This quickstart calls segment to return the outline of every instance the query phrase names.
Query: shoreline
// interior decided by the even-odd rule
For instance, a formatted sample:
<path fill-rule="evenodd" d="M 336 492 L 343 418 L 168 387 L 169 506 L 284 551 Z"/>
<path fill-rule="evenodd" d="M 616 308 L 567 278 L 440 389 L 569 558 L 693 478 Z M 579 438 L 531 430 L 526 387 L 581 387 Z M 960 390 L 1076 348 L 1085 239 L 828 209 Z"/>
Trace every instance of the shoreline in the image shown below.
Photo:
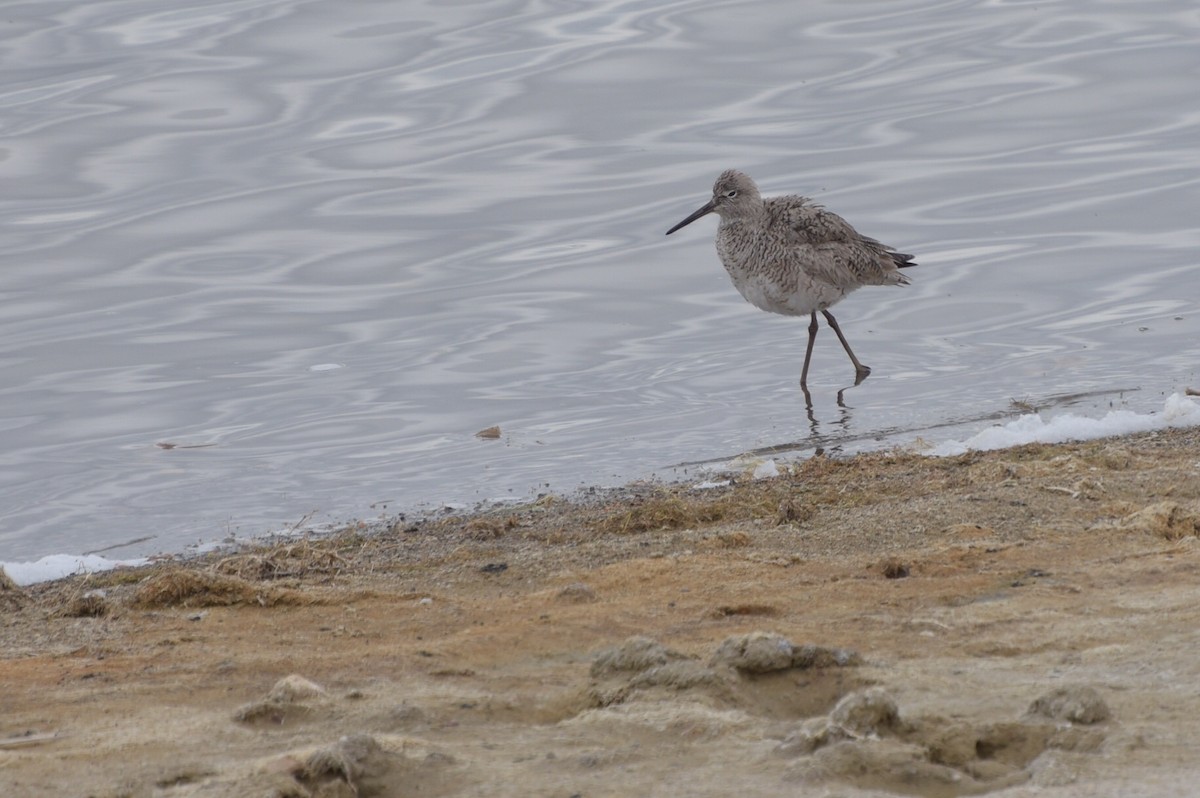
<path fill-rule="evenodd" d="M 240 549 L 304 539 L 334 536 L 353 526 L 365 534 L 378 534 L 409 518 L 422 523 L 463 515 L 482 515 L 535 504 L 547 496 L 569 503 L 583 504 L 596 501 L 596 494 L 618 497 L 632 485 L 655 485 L 666 488 L 713 487 L 731 479 L 752 475 L 756 478 L 776 476 L 780 467 L 772 456 L 798 452 L 798 448 L 781 449 L 773 446 L 728 457 L 681 463 L 625 485 L 610 487 L 578 487 L 566 494 L 548 490 L 533 498 L 480 499 L 469 503 L 447 503 L 435 510 L 422 505 L 368 519 L 323 523 L 315 527 L 303 527 L 308 515 L 286 530 L 268 531 L 253 537 L 204 542 L 175 552 L 161 552 L 142 557 L 109 559 L 103 553 L 128 546 L 122 543 L 79 555 L 56 553 L 31 561 L 0 561 L 0 566 L 20 586 L 164 560 L 185 561 L 213 553 L 229 555 Z M 952 438 L 930 445 L 918 436 L 913 442 L 872 450 L 856 450 L 840 458 L 895 451 L 941 457 L 1036 443 L 1078 442 L 1191 425 L 1200 426 L 1200 405 L 1188 397 L 1200 396 L 1200 391 L 1191 388 L 1167 396 L 1160 414 L 1111 409 L 1103 418 L 1079 417 L 1069 413 L 1053 417 L 1048 423 L 1041 416 L 1042 408 L 1027 406 L 1028 412 L 1011 418 L 1005 424 L 993 424 L 960 441 Z M 678 476 L 697 466 L 710 478 L 696 482 L 696 476 Z M 1071 399 L 1115 393 L 1102 391 L 1060 397 Z M 934 427 L 949 430 L 964 425 L 959 421 Z M 813 456 L 823 456 L 825 448 L 816 444 Z M 783 470 L 796 468 L 796 461 L 785 462 Z M 665 470 L 676 471 L 675 479 L 663 477 Z M 929 430 L 911 430 L 912 435 Z"/>
<path fill-rule="evenodd" d="M 1191 655 L 1200 639 L 1200 427 L 1064 444 L 1042 444 L 937 458 L 892 451 L 805 460 L 772 477 L 698 491 L 685 485 L 638 484 L 571 503 L 558 498 L 441 519 L 399 522 L 377 533 L 351 528 L 328 537 L 282 541 L 1 591 L 0 784 L 23 796 L 406 795 L 418 783 L 424 795 L 650 795 L 666 783 L 695 795 L 788 795 L 804 789 L 850 795 L 903 791 L 895 773 L 916 774 L 920 794 L 1137 795 L 1184 789 L 1196 776 L 1190 742 L 1200 730 L 1199 665 Z"/>

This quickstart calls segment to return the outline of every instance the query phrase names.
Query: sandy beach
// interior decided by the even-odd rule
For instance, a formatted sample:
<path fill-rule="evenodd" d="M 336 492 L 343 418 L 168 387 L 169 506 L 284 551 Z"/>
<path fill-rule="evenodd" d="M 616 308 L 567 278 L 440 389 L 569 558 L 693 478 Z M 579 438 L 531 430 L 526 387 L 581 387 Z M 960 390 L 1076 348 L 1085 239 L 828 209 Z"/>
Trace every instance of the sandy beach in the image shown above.
<path fill-rule="evenodd" d="M 288 540 L 231 553 L 0 591 L 0 794 L 7 796 L 381 796 L 858 795 L 1151 796 L 1187 794 L 1200 770 L 1194 748 L 1200 729 L 1200 428 L 1073 444 L 1042 445 L 938 459 L 897 452 L 806 460 L 775 479 L 744 479 L 715 490 L 653 484 L 422 522 L 398 519 L 387 529 L 352 528 L 323 540 Z"/>

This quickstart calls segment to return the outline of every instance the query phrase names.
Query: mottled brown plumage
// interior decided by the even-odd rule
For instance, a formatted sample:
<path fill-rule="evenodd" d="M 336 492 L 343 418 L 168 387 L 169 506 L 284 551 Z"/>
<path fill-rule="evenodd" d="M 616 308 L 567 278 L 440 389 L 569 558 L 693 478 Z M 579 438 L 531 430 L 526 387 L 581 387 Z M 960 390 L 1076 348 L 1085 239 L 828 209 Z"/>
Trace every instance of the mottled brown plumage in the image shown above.
<path fill-rule="evenodd" d="M 906 285 L 909 281 L 898 269 L 915 265 L 912 255 L 900 253 L 874 239 L 862 235 L 838 215 L 804 197 L 793 195 L 763 199 L 751 177 L 732 169 L 717 178 L 710 201 L 668 231 L 668 235 L 713 211 L 721 217 L 716 236 L 716 250 L 732 281 L 743 297 L 760 309 L 785 315 L 810 316 L 809 337 L 800 385 L 805 386 L 817 327 L 816 313 L 821 311 L 838 337 L 856 369 L 857 383 L 870 374 L 870 369 L 858 361 L 828 308 L 863 285 Z"/>

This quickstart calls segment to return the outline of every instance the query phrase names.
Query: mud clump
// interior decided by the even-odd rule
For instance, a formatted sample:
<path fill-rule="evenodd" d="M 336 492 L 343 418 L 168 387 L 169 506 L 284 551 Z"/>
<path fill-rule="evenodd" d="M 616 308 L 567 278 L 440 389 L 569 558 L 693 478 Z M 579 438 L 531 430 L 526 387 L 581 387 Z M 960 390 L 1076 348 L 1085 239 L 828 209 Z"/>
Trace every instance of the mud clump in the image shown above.
<path fill-rule="evenodd" d="M 1086 725 L 1095 724 L 1109 719 L 1111 712 L 1107 704 L 1096 690 L 1088 685 L 1058 688 L 1036 699 L 1029 708 L 1028 714 L 1041 716 L 1054 720 Z"/>
<path fill-rule="evenodd" d="M 792 667 L 792 661 L 795 648 L 792 642 L 777 634 L 760 632 L 728 638 L 723 641 L 711 659 L 711 664 L 716 667 L 723 666 L 733 668 L 745 673 L 758 674 L 784 670 Z"/>
<path fill-rule="evenodd" d="M 342 793 L 348 796 L 365 796 L 382 795 L 388 786 L 391 767 L 391 758 L 382 748 L 375 738 L 366 734 L 356 734 L 341 738 L 336 744 L 315 751 L 306 760 L 298 780 L 315 795 L 332 796 Z"/>
<path fill-rule="evenodd" d="M 264 698 L 241 706 L 234 713 L 234 720 L 240 723 L 257 726 L 283 726 L 318 715 L 330 702 L 327 692 L 320 686 L 297 674 L 292 674 L 278 681 Z"/>
<path fill-rule="evenodd" d="M 876 738 L 888 733 L 897 731 L 900 725 L 899 711 L 895 700 L 883 688 L 873 687 L 866 690 L 847 695 L 838 702 L 827 717 L 812 718 L 806 721 L 780 744 L 778 751 L 785 754 L 806 754 L 837 742 L 866 738 Z"/>
<path fill-rule="evenodd" d="M 1060 721 L 1078 717 L 1078 722 L 1095 723 L 1108 717 L 1108 708 L 1092 687 L 1060 688 L 1036 700 L 1027 714 L 1031 719 L 975 725 L 938 716 L 926 716 L 910 720 L 902 718 L 896 701 L 884 688 L 874 687 L 843 697 L 827 716 L 807 719 L 785 737 L 776 750 L 779 755 L 795 758 L 787 770 L 788 779 L 809 783 L 842 782 L 861 788 L 941 798 L 981 794 L 1029 781 L 1032 763 L 1050 749 L 1093 752 L 1103 744 L 1104 733 L 1097 730 L 1058 726 L 1038 719 L 1040 715 Z"/>
<path fill-rule="evenodd" d="M 603 650 L 594 660 L 591 667 L 591 674 L 596 677 L 623 672 L 639 672 L 657 666 L 663 665 L 672 660 L 686 659 L 686 655 L 670 650 L 650 637 L 636 636 L 628 639 L 619 646 Z"/>
<path fill-rule="evenodd" d="M 326 746 L 284 753 L 264 762 L 255 773 L 210 780 L 203 785 L 203 794 L 223 798 L 242 798 L 247 795 L 265 798 L 388 798 L 411 795 L 450 795 L 458 793 L 447 778 L 447 769 L 455 763 L 454 757 L 432 752 L 422 759 L 406 756 L 400 749 L 404 745 L 392 738 L 364 733 L 351 733 Z"/>
<path fill-rule="evenodd" d="M 625 702 L 635 691 L 661 687 L 672 689 L 684 689 L 698 684 L 708 678 L 708 674 L 697 670 L 698 663 L 679 652 L 669 649 L 651 638 L 635 635 L 617 646 L 601 651 L 594 659 L 590 669 L 593 682 L 587 691 L 585 706 L 604 707 Z"/>
<path fill-rule="evenodd" d="M 842 741 L 829 746 L 788 769 L 787 780 L 809 783 L 838 782 L 847 783 L 861 789 L 878 790 L 896 794 L 921 796 L 925 798 L 953 798 L 966 795 L 974 795 L 1024 782 L 1027 777 L 1011 775 L 994 779 L 997 783 L 986 786 L 969 775 L 955 769 L 935 764 L 927 760 L 919 748 L 894 740 L 879 740 L 868 743 Z"/>
<path fill-rule="evenodd" d="M 896 702 L 883 688 L 875 687 L 846 696 L 836 705 L 829 717 L 830 722 L 859 736 L 878 735 L 896 729 L 899 724 L 899 712 Z"/>
<path fill-rule="evenodd" d="M 748 674 L 760 674 L 792 669 L 843 667 L 861 664 L 861 659 L 857 653 L 843 649 L 830 649 L 812 645 L 797 646 L 781 635 L 763 632 L 755 632 L 728 638 L 722 642 L 711 660 L 711 665 L 729 667 Z"/>
<path fill-rule="evenodd" d="M 846 671 L 861 661 L 855 652 L 812 645 L 798 645 L 779 634 L 762 631 L 729 637 L 721 643 L 706 662 L 668 648 L 648 637 L 634 637 L 597 655 L 591 667 L 592 683 L 586 692 L 585 707 L 602 708 L 635 701 L 645 703 L 679 700 L 679 693 L 686 693 L 685 699 L 721 710 L 736 710 L 756 716 L 775 717 L 795 717 L 826 710 L 841 696 L 862 684 Z M 795 678 L 798 671 L 806 671 L 803 680 Z"/>

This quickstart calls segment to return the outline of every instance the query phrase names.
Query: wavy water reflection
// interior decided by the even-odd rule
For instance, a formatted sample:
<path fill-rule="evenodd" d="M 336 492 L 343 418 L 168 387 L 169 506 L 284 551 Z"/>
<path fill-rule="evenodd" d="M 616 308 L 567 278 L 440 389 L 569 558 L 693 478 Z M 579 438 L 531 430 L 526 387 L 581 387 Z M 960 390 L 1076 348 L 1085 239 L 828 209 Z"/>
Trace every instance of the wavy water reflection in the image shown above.
<path fill-rule="evenodd" d="M 1010 400 L 1086 393 L 1084 407 L 1160 408 L 1162 394 L 1198 380 L 1200 317 L 1195 311 L 1200 122 L 1200 14 L 1184 0 L 1125 5 L 1060 2 L 813 3 L 609 0 L 595 3 L 322 3 L 309 0 L 250 0 L 173 5 L 124 0 L 100 4 L 49 2 L 8 8 L 0 170 L 5 265 L 0 280 L 0 492 L 0 560 L 94 550 L 145 537 L 122 556 L 281 527 L 318 508 L 325 517 L 612 482 L 747 450 L 861 449 L 1011 412 Z M 835 339 L 823 331 L 813 357 L 811 417 L 797 386 L 805 324 L 755 312 L 728 286 L 703 225 L 668 240 L 661 233 L 704 198 L 715 173 L 733 165 L 754 174 L 768 193 L 801 191 L 826 202 L 865 231 L 920 256 L 911 288 L 864 290 L 839 307 L 839 317 L 873 376 L 835 399 L 852 380 Z M 473 432 L 499 423 L 501 441 L 479 441 Z"/>

